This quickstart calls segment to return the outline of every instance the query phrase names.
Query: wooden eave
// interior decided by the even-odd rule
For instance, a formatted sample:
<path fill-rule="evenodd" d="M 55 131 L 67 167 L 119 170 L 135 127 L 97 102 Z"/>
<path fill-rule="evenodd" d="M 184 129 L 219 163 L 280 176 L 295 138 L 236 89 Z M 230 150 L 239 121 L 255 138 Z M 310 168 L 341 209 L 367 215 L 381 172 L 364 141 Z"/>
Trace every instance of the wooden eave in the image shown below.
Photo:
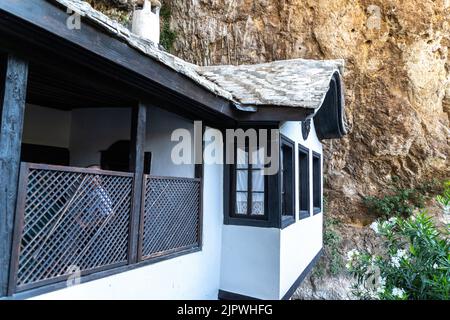
<path fill-rule="evenodd" d="M 282 121 L 299 121 L 312 116 L 315 111 L 311 109 L 270 106 L 257 107 L 257 112 L 240 111 L 229 101 L 214 94 L 185 76 L 132 48 L 125 43 L 107 34 L 83 19 L 81 30 L 70 30 L 66 25 L 68 14 L 60 8 L 44 0 L 3 0 L 0 4 L 0 33 L 1 45 L 0 50 L 13 52 L 22 56 L 30 61 L 30 84 L 27 100 L 32 103 L 50 105 L 65 102 L 66 108 L 73 108 L 97 105 L 106 106 L 113 102 L 121 105 L 135 101 L 147 101 L 152 104 L 192 119 L 202 120 L 217 126 L 236 126 L 243 123 L 273 124 Z M 67 87 L 71 85 L 79 89 L 72 92 Z M 88 95 L 82 99 L 77 99 L 82 92 Z M 55 101 L 57 95 L 61 101 Z"/>

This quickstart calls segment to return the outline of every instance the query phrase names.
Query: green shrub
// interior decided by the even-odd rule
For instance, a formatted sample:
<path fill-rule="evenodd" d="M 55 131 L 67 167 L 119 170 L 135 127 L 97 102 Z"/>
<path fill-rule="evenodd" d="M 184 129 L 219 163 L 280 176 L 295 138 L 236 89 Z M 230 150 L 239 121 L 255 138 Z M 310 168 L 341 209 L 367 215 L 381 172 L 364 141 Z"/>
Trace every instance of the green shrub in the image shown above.
<path fill-rule="evenodd" d="M 448 300 L 450 288 L 450 256 L 449 227 L 445 226 L 445 230 L 439 230 L 424 211 L 407 219 L 395 217 L 383 222 L 374 222 L 370 227 L 385 241 L 380 254 L 373 254 L 367 251 L 363 252 L 352 250 L 347 254 L 348 263 L 346 267 L 355 278 L 356 282 L 352 289 L 353 295 L 363 299 L 437 299 Z"/>
<path fill-rule="evenodd" d="M 425 196 L 417 189 L 404 189 L 397 185 L 397 179 L 393 179 L 393 184 L 391 187 L 391 194 L 380 197 L 369 196 L 364 198 L 365 205 L 373 212 L 382 217 L 402 216 L 407 217 L 411 215 L 415 208 L 424 208 L 425 204 Z"/>
<path fill-rule="evenodd" d="M 171 12 L 170 7 L 163 5 L 160 12 L 161 22 L 160 44 L 168 51 L 170 51 L 176 38 L 176 33 L 170 29 L 170 22 Z"/>
<path fill-rule="evenodd" d="M 342 237 L 339 232 L 338 228 L 341 222 L 337 218 L 330 217 L 325 214 L 324 215 L 324 222 L 323 241 L 324 253 L 314 269 L 314 276 L 321 277 L 325 275 L 325 273 L 333 275 L 338 275 L 343 269 L 344 265 L 344 261 L 342 257 L 340 248 L 342 241 Z M 324 198 L 324 213 L 327 211 L 327 202 Z"/>
<path fill-rule="evenodd" d="M 443 207 L 445 215 L 450 213 L 450 180 L 447 181 L 445 181 L 443 185 L 444 187 L 443 193 L 437 196 L 436 199 L 441 206 Z"/>

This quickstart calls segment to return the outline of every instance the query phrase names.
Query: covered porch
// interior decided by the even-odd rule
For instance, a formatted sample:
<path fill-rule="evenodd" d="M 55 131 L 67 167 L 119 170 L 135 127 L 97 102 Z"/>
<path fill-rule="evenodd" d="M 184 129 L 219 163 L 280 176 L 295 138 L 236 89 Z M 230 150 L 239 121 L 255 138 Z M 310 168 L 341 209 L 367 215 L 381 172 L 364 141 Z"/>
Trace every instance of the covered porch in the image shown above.
<path fill-rule="evenodd" d="M 202 165 L 195 165 L 195 158 L 190 163 L 175 165 L 171 159 L 171 151 L 176 142 L 170 142 L 173 130 L 182 128 L 194 134 L 194 122 L 183 112 L 175 113 L 152 104 L 139 102 L 111 86 L 104 86 L 105 79 L 102 75 L 82 67 L 75 74 L 71 68 L 55 67 L 36 61 L 28 61 L 6 51 L 1 57 L 3 79 L 2 160 L 10 158 L 8 171 L 3 165 L 2 177 L 7 177 L 17 170 L 18 178 L 15 204 L 7 206 L 13 221 L 11 237 L 11 255 L 6 290 L 8 295 L 37 292 L 44 289 L 61 287 L 98 278 L 201 249 L 202 199 Z"/>

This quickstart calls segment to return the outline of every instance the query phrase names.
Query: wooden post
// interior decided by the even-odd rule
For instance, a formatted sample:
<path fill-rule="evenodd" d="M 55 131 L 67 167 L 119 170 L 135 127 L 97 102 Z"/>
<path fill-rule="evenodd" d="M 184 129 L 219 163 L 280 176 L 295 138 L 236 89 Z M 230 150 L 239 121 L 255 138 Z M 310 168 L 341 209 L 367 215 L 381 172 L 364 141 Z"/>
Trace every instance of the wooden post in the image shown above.
<path fill-rule="evenodd" d="M 137 106 L 133 107 L 132 112 L 131 139 L 131 144 L 130 171 L 135 173 L 132 200 L 132 214 L 130 222 L 129 259 L 129 264 L 136 263 L 138 255 L 138 251 L 139 231 L 142 202 L 143 190 L 144 160 L 144 151 L 146 135 L 146 124 L 147 106 L 140 102 Z"/>
<path fill-rule="evenodd" d="M 22 136 L 28 74 L 28 63 L 12 55 L 8 55 L 5 57 L 1 57 L 0 96 L 0 296 L 5 296 L 7 293 L 12 241 L 13 237 L 13 227 L 17 194 L 17 187 L 19 174 L 21 142 Z"/>

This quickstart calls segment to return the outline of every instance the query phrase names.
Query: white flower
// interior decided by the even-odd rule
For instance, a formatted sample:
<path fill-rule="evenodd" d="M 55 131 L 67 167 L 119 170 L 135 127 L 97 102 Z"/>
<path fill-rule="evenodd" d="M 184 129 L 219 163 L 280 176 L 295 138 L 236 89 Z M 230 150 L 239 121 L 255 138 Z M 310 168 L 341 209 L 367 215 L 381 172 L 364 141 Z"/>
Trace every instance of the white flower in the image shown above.
<path fill-rule="evenodd" d="M 400 258 L 396 256 L 392 256 L 394 257 L 391 257 L 391 265 L 392 265 L 397 268 L 401 267 L 400 266 Z"/>
<path fill-rule="evenodd" d="M 379 223 L 376 221 L 374 221 L 370 226 L 370 227 L 377 235 L 379 232 Z"/>
<path fill-rule="evenodd" d="M 360 255 L 360 252 L 358 250 L 354 249 L 350 250 L 347 254 L 347 259 L 348 261 L 352 261 L 354 257 L 356 257 Z"/>
<path fill-rule="evenodd" d="M 392 225 L 393 225 L 397 223 L 397 217 L 392 217 L 388 220 L 391 224 Z"/>
<path fill-rule="evenodd" d="M 380 276 L 378 280 L 378 286 L 376 292 L 379 294 L 384 293 L 385 289 L 386 282 L 386 278 Z"/>
<path fill-rule="evenodd" d="M 433 269 L 437 269 L 438 267 L 437 263 L 434 263 L 433 265 Z"/>
<path fill-rule="evenodd" d="M 352 266 L 350 262 L 348 262 L 345 267 L 347 268 L 345 269 L 351 269 Z"/>
<path fill-rule="evenodd" d="M 394 287 L 392 290 L 392 295 L 397 297 L 399 298 L 401 298 L 405 295 L 405 291 L 403 289 Z"/>
<path fill-rule="evenodd" d="M 378 282 L 380 286 L 384 287 L 386 284 L 386 279 L 385 277 L 381 277 L 380 275 L 379 280 Z"/>
<path fill-rule="evenodd" d="M 407 254 L 406 250 L 402 249 L 399 249 L 396 254 L 397 257 L 400 258 L 406 258 Z"/>

